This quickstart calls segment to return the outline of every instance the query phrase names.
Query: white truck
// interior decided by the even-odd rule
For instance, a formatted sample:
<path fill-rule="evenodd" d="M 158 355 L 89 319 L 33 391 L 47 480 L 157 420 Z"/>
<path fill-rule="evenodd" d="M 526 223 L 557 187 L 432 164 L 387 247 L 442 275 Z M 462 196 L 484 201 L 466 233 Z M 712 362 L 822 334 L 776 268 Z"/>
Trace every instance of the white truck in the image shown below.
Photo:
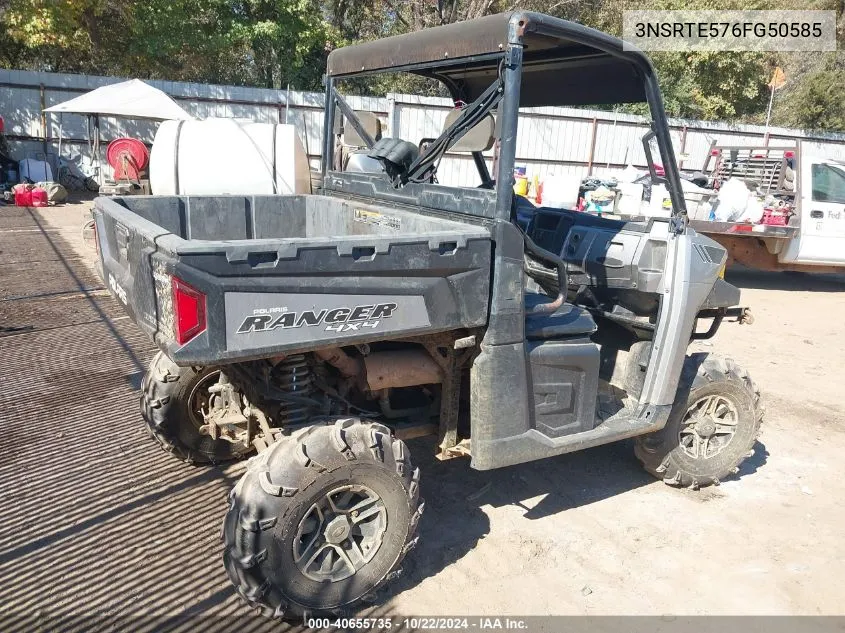
<path fill-rule="evenodd" d="M 691 213 L 690 223 L 697 232 L 705 234 L 721 244 L 728 252 L 728 265 L 735 263 L 761 270 L 828 273 L 845 271 L 845 162 L 802 154 L 801 144 L 790 147 L 753 147 L 719 146 L 714 143 L 701 171 L 709 177 L 709 185 L 721 186 L 731 178 L 738 178 L 778 206 L 778 211 L 768 212 L 758 223 L 713 221 Z"/>

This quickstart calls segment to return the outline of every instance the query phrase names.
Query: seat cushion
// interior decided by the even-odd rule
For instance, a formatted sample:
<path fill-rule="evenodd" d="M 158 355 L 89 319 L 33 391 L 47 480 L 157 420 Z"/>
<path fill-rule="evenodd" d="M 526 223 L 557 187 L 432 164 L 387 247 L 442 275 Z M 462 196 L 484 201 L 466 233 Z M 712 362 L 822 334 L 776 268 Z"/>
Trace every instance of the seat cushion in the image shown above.
<path fill-rule="evenodd" d="M 539 340 L 569 337 L 582 337 L 587 336 L 595 332 L 597 327 L 591 315 L 587 310 L 571 304 L 565 303 L 552 314 L 530 314 L 529 311 L 536 305 L 553 301 L 551 297 L 535 293 L 526 293 L 525 298 L 526 310 L 525 331 L 527 340 Z"/>

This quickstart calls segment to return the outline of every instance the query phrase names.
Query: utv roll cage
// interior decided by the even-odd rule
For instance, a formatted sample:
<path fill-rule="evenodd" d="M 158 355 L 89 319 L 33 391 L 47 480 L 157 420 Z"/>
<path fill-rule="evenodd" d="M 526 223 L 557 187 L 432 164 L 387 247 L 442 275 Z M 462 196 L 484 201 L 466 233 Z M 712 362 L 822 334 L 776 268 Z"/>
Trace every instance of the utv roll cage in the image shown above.
<path fill-rule="evenodd" d="M 666 185 L 672 201 L 671 231 L 676 234 L 685 232 L 687 213 L 658 83 L 651 63 L 643 53 L 606 34 L 578 24 L 532 12 L 510 12 L 333 50 L 328 59 L 326 82 L 327 103 L 324 130 L 333 131 L 337 106 L 371 149 L 374 142 L 336 88 L 340 80 L 388 72 L 406 72 L 441 81 L 455 102 L 469 103 L 455 122 L 418 157 L 395 185 L 424 181 L 430 167 L 472 127 L 472 123 L 498 106 L 500 154 L 495 177 L 496 185 L 495 219 L 510 219 L 519 107 L 596 105 L 647 102 L 652 120 L 652 129 L 666 174 L 659 178 L 652 168 L 652 178 Z M 329 131 L 324 136 L 322 170 L 324 178 L 330 170 L 333 136 Z M 483 183 L 489 180 L 486 164 L 480 152 L 472 154 Z M 651 156 L 644 138 L 650 164 Z"/>
<path fill-rule="evenodd" d="M 490 232 L 493 248 L 488 318 L 470 376 L 472 399 L 472 467 L 486 469 L 559 454 L 618 439 L 654 432 L 665 427 L 676 394 L 688 347 L 704 308 L 739 302 L 735 288 L 713 303 L 712 291 L 725 254 L 713 243 L 687 229 L 687 213 L 657 78 L 647 56 L 616 38 L 578 24 L 531 12 L 511 12 L 333 50 L 327 64 L 321 193 L 363 203 L 389 204 L 416 213 L 484 226 Z M 665 184 L 673 206 L 668 222 L 655 220 L 642 224 L 618 222 L 571 211 L 537 208 L 513 192 L 519 112 L 521 107 L 608 105 L 629 102 L 647 102 L 651 116 L 651 129 L 642 140 L 653 183 Z M 596 380 L 599 346 L 607 358 L 603 368 L 622 367 L 635 356 L 631 351 L 625 361 L 608 357 L 617 344 L 584 343 L 583 358 L 575 345 L 562 344 L 557 352 L 586 382 L 568 392 L 578 403 L 562 405 L 548 434 L 536 429 L 546 414 L 540 389 L 545 378 L 533 376 L 539 350 L 526 331 L 526 320 L 536 309 L 524 303 L 529 295 L 525 274 L 540 284 L 542 275 L 529 265 L 532 259 L 551 271 L 545 293 L 556 297 L 548 309 L 564 304 L 576 287 L 588 286 L 609 297 L 606 316 L 632 296 L 649 299 L 649 308 L 639 304 L 618 307 L 637 310 L 649 321 L 647 360 L 640 366 L 635 405 L 595 424 Z M 442 82 L 455 102 L 469 103 L 438 138 L 424 146 L 418 139 L 372 138 L 337 88 L 342 81 L 389 72 L 405 72 Z M 483 185 L 479 188 L 439 185 L 431 179 L 439 158 L 495 107 L 499 147 L 492 179 L 478 144 L 468 143 Z M 343 170 L 334 161 L 338 109 L 367 147 L 366 156 L 379 161 L 384 170 Z M 572 236 L 563 253 L 556 238 L 541 244 L 540 220 L 559 223 L 553 233 Z M 532 206 L 534 227 L 524 232 L 517 221 L 522 205 Z M 665 172 L 659 177 L 654 167 L 652 144 L 656 145 Z M 457 423 L 441 410 L 441 432 Z M 585 426 L 565 426 L 563 419 L 582 420 Z M 460 383 L 459 379 L 444 391 L 451 395 Z M 622 249 L 619 259 L 611 255 L 611 249 Z M 584 275 L 582 263 L 594 271 Z"/>

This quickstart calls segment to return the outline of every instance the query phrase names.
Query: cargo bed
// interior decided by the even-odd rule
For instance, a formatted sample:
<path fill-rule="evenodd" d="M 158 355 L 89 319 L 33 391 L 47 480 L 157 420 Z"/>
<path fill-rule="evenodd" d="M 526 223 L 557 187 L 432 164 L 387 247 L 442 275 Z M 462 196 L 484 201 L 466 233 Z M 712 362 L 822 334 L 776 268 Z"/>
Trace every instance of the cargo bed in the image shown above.
<path fill-rule="evenodd" d="M 749 236 L 784 239 L 791 239 L 797 234 L 799 227 L 786 225 L 752 224 L 745 222 L 726 222 L 699 220 L 690 220 L 689 224 L 699 233 L 706 234 L 716 234 L 736 236 Z"/>
<path fill-rule="evenodd" d="M 94 211 L 104 281 L 134 320 L 179 364 L 219 364 L 341 344 L 360 343 L 484 325 L 487 320 L 492 241 L 486 227 L 381 205 L 362 204 L 341 198 L 313 195 L 281 196 L 170 196 L 97 198 Z M 181 345 L 177 342 L 173 277 L 204 302 L 202 330 Z"/>

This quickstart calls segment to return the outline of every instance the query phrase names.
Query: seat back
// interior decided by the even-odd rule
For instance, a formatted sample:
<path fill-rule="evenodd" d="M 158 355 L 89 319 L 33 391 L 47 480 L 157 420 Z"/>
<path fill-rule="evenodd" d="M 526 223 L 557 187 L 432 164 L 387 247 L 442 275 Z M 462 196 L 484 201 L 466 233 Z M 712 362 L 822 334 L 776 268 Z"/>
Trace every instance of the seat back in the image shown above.
<path fill-rule="evenodd" d="M 343 171 L 365 172 L 384 171 L 366 157 L 368 150 L 366 144 L 350 121 L 345 119 L 342 130 L 342 144 L 335 149 L 334 164 Z M 368 111 L 354 111 L 357 117 L 368 134 L 377 142 L 381 137 L 382 132 L 380 119 L 373 113 Z M 362 155 L 357 158 L 352 158 L 358 154 Z"/>
<path fill-rule="evenodd" d="M 356 173 L 379 173 L 385 171 L 381 162 L 374 158 L 368 156 L 369 150 L 356 150 L 348 155 L 344 171 Z"/>
<path fill-rule="evenodd" d="M 466 133 L 450 150 L 453 152 L 464 152 L 468 153 L 477 152 L 481 152 L 489 150 L 494 145 L 495 124 L 495 120 L 492 114 L 489 114 Z M 457 119 L 461 113 L 461 109 L 453 109 L 448 113 L 443 126 L 443 131 L 449 128 Z"/>
<path fill-rule="evenodd" d="M 378 141 L 381 137 L 382 132 L 381 123 L 377 116 L 373 113 L 368 111 L 355 111 L 355 115 L 359 120 L 367 133 L 371 136 L 374 141 Z M 343 144 L 350 147 L 361 148 L 366 146 L 366 144 L 350 121 L 345 120 L 343 130 Z"/>

